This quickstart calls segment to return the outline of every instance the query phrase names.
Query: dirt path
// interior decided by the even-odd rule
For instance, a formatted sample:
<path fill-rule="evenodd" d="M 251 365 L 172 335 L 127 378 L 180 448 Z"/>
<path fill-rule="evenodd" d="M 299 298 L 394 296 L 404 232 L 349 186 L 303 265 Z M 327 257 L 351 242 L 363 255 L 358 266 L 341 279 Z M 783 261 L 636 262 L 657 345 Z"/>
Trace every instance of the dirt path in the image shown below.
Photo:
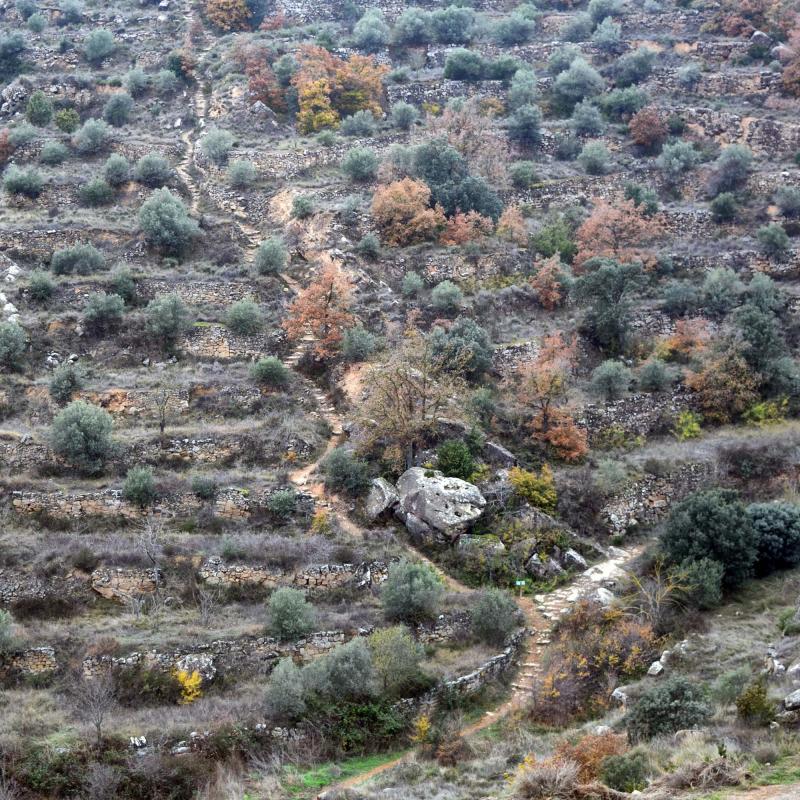
<path fill-rule="evenodd" d="M 520 709 L 529 698 L 535 681 L 542 669 L 542 655 L 548 644 L 554 624 L 577 600 L 594 590 L 600 583 L 621 571 L 624 563 L 635 555 L 635 551 L 614 550 L 606 560 L 586 571 L 570 584 L 547 595 L 519 599 L 518 604 L 529 632 L 520 652 L 520 669 L 514 682 L 510 698 L 460 731 L 465 736 L 473 734 Z M 318 387 L 308 381 L 309 387 L 315 398 L 320 414 L 328 424 L 331 434 L 326 446 L 314 462 L 291 473 L 289 479 L 298 488 L 311 493 L 323 507 L 333 510 L 342 529 L 353 536 L 362 536 L 365 532 L 349 515 L 344 501 L 326 491 L 319 475 L 323 459 L 345 439 L 342 419 L 330 398 Z M 198 128 L 202 128 L 208 108 L 206 98 L 198 87 L 195 98 L 199 124 L 181 136 L 186 145 L 186 154 L 177 169 L 191 196 L 193 213 L 199 208 L 202 193 L 193 175 L 195 169 L 194 156 Z M 359 785 L 395 767 L 405 759 L 407 754 L 327 789 L 320 797 L 330 796 L 331 792 Z M 348 399 L 354 404 L 359 402 L 366 365 L 359 365 L 346 372 L 342 387 Z M 259 232 L 248 223 L 244 209 L 235 208 L 232 219 L 249 245 L 247 257 L 250 261 L 259 242 Z M 415 559 L 427 563 L 440 577 L 449 590 L 456 592 L 471 592 L 469 588 L 444 572 L 431 560 L 407 544 L 410 555 Z M 285 361 L 287 367 L 296 372 L 305 352 L 314 342 L 313 335 L 309 334 L 297 342 L 295 349 Z M 297 293 L 299 285 L 288 276 L 282 276 L 288 288 Z"/>

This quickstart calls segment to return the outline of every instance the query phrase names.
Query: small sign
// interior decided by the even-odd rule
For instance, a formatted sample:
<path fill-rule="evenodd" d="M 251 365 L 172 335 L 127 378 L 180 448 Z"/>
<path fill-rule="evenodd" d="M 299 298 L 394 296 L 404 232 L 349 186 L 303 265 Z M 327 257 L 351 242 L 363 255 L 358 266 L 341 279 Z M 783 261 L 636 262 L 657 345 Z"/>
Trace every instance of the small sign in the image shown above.
<path fill-rule="evenodd" d="M 526 584 L 526 580 L 516 580 L 515 582 L 515 586 L 525 586 Z"/>

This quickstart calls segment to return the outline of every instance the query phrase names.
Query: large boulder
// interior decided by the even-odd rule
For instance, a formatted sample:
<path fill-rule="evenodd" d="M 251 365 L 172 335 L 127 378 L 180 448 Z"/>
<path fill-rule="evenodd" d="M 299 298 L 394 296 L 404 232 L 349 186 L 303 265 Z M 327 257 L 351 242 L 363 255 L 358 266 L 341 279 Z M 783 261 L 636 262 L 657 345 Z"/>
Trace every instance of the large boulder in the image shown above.
<path fill-rule="evenodd" d="M 783 703 L 786 710 L 792 711 L 800 709 L 800 690 L 796 690 L 791 693 L 785 697 Z"/>
<path fill-rule="evenodd" d="M 564 569 L 555 559 L 549 558 L 542 560 L 538 553 L 534 553 L 528 560 L 525 566 L 525 570 L 530 576 L 536 580 L 545 580 L 557 577 L 564 573 Z"/>
<path fill-rule="evenodd" d="M 399 494 L 393 485 L 380 476 L 379 478 L 372 480 L 370 490 L 366 500 L 366 512 L 367 516 L 370 520 L 374 520 L 393 508 L 399 500 Z"/>
<path fill-rule="evenodd" d="M 399 494 L 398 515 L 408 526 L 409 520 L 423 534 L 422 525 L 452 541 L 468 529 L 481 515 L 487 502 L 476 486 L 464 480 L 445 476 L 440 472 L 416 467 L 408 470 L 398 479 L 397 488 Z"/>

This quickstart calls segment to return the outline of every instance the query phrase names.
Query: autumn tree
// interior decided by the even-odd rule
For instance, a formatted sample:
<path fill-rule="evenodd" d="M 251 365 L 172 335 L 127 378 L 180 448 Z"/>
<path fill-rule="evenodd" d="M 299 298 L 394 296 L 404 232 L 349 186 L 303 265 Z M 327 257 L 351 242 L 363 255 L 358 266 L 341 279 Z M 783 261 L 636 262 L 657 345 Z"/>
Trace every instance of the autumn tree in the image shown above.
<path fill-rule="evenodd" d="M 498 220 L 496 231 L 498 237 L 508 240 L 520 246 L 526 246 L 528 243 L 528 231 L 522 214 L 518 206 L 511 205 L 506 207 Z"/>
<path fill-rule="evenodd" d="M 442 138 L 462 154 L 469 163 L 472 171 L 496 185 L 503 185 L 507 179 L 507 165 L 512 160 L 507 142 L 492 122 L 497 113 L 497 109 L 480 98 L 475 97 L 456 105 L 448 105 L 440 115 L 429 115 L 427 119 L 427 127 L 432 137 Z"/>
<path fill-rule="evenodd" d="M 648 270 L 654 266 L 656 260 L 654 254 L 647 249 L 648 245 L 661 236 L 663 229 L 658 219 L 645 217 L 641 208 L 637 207 L 633 200 L 619 200 L 613 203 L 600 199 L 595 202 L 591 215 L 581 224 L 576 233 L 576 241 L 578 249 L 574 264 L 582 265 L 588 260 L 596 257 L 609 258 L 623 264 L 639 260 Z"/>
<path fill-rule="evenodd" d="M 8 128 L 3 128 L 0 132 L 0 166 L 5 164 L 14 152 L 14 147 L 10 139 L 10 133 Z"/>
<path fill-rule="evenodd" d="M 208 19 L 213 25 L 223 31 L 248 30 L 250 25 L 251 12 L 244 0 L 206 0 L 205 12 Z"/>
<path fill-rule="evenodd" d="M 491 219 L 482 215 L 475 211 L 464 213 L 459 211 L 446 221 L 444 230 L 440 237 L 440 242 L 447 246 L 457 246 L 488 237 L 493 231 L 494 226 Z"/>
<path fill-rule="evenodd" d="M 407 178 L 378 188 L 373 197 L 371 211 L 376 223 L 380 229 L 386 242 L 391 245 L 406 245 L 435 240 L 444 229 L 446 222 L 443 210 L 438 206 L 430 208 L 431 191 L 424 182 Z"/>
<path fill-rule="evenodd" d="M 548 258 L 537 261 L 534 266 L 535 272 L 529 282 L 535 293 L 539 304 L 547 310 L 553 310 L 563 303 L 567 295 L 569 274 L 567 268 L 561 261 L 560 256 L 556 254 Z"/>
<path fill-rule="evenodd" d="M 690 371 L 686 376 L 686 385 L 696 393 L 699 404 L 706 419 L 723 424 L 731 422 L 742 414 L 759 399 L 758 390 L 762 377 L 752 371 L 742 354 L 730 344 L 726 344 L 707 355 L 696 371 Z"/>
<path fill-rule="evenodd" d="M 377 116 L 381 113 L 381 102 L 383 98 L 382 79 L 388 68 L 377 64 L 372 56 L 351 55 L 347 60 L 337 57 L 322 47 L 308 45 L 301 47 L 297 57 L 298 68 L 292 78 L 292 84 L 297 89 L 299 110 L 297 117 L 298 129 L 305 134 L 328 127 L 337 127 L 342 116 L 350 115 L 361 110 L 367 110 Z"/>
<path fill-rule="evenodd" d="M 342 271 L 338 263 L 325 254 L 321 259 L 322 268 L 317 278 L 306 288 L 301 290 L 289 308 L 289 315 L 283 326 L 291 340 L 298 340 L 309 332 L 314 338 L 314 354 L 321 359 L 329 357 L 336 352 L 342 340 L 345 330 L 353 326 L 354 318 L 350 311 L 352 286 L 350 281 Z"/>
<path fill-rule="evenodd" d="M 645 107 L 633 115 L 629 123 L 629 131 L 634 143 L 649 153 L 658 151 L 666 140 L 668 135 L 668 128 L 662 116 L 657 109 L 650 107 Z"/>
<path fill-rule="evenodd" d="M 711 338 L 708 320 L 700 317 L 676 321 L 674 332 L 662 340 L 656 347 L 656 355 L 662 358 L 685 363 L 703 353 L 707 348 Z"/>
<path fill-rule="evenodd" d="M 239 68 L 248 78 L 248 98 L 251 103 L 261 102 L 275 111 L 285 111 L 287 106 L 283 90 L 269 62 L 270 56 L 269 51 L 265 45 L 250 42 L 244 43 L 237 41 L 231 55 Z"/>
<path fill-rule="evenodd" d="M 790 32 L 787 43 L 787 47 L 789 51 L 789 58 L 788 62 L 784 67 L 781 76 L 781 82 L 782 88 L 785 93 L 795 97 L 800 97 L 800 26 Z"/>
<path fill-rule="evenodd" d="M 546 444 L 552 448 L 556 455 L 566 461 L 579 461 L 588 451 L 586 432 L 577 427 L 567 407 L 569 381 L 577 359 L 577 338 L 567 343 L 561 333 L 544 338 L 541 349 L 533 361 L 523 366 L 516 375 L 510 388 L 525 409 L 532 409 L 532 416 L 528 424 L 535 441 Z"/>
<path fill-rule="evenodd" d="M 368 389 L 368 395 L 362 411 L 359 427 L 366 446 L 381 446 L 386 461 L 395 465 L 399 470 L 413 466 L 417 452 L 437 431 L 441 418 L 460 418 L 463 404 L 458 401 L 464 390 L 463 380 L 459 376 L 461 370 L 454 368 L 452 355 L 443 353 L 435 347 L 431 337 L 425 337 L 415 329 L 409 329 L 399 347 L 395 348 L 387 362 L 373 368 L 364 384 Z"/>

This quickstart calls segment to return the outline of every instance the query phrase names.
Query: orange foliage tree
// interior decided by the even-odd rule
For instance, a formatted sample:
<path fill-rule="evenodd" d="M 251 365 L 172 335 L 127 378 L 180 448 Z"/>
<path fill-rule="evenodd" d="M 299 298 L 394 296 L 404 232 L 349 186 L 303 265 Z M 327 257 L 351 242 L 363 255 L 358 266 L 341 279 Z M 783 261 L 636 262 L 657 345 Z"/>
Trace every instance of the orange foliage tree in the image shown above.
<path fill-rule="evenodd" d="M 500 237 L 506 239 L 518 245 L 523 246 L 527 245 L 528 241 L 528 233 L 523 216 L 517 205 L 510 205 L 504 209 L 498 221 L 496 233 Z"/>
<path fill-rule="evenodd" d="M 548 310 L 553 310 L 562 304 L 566 296 L 566 281 L 567 269 L 560 259 L 559 255 L 555 254 L 549 258 L 537 261 L 534 266 L 536 271 L 529 281 L 536 294 L 538 301 L 542 307 Z"/>
<path fill-rule="evenodd" d="M 282 323 L 290 340 L 296 340 L 309 333 L 314 337 L 314 354 L 320 358 L 328 358 L 337 351 L 345 330 L 353 325 L 354 317 L 350 311 L 352 290 L 351 282 L 342 271 L 338 263 L 325 254 L 321 260 L 322 268 L 317 278 L 306 288 L 301 291 L 289 307 L 289 317 Z"/>
<path fill-rule="evenodd" d="M 4 165 L 14 152 L 14 148 L 9 138 L 9 128 L 5 128 L 0 131 L 0 165 Z"/>
<path fill-rule="evenodd" d="M 260 101 L 275 111 L 286 111 L 286 103 L 283 91 L 269 63 L 270 53 L 266 46 L 250 42 L 242 44 L 238 42 L 233 47 L 232 58 L 248 78 L 248 97 L 251 103 Z"/>
<path fill-rule="evenodd" d="M 337 57 L 324 48 L 311 45 L 302 46 L 297 57 L 298 69 L 291 81 L 297 90 L 299 110 L 297 117 L 298 129 L 304 133 L 337 126 L 342 115 L 348 115 L 360 110 L 368 110 L 377 115 L 381 113 L 381 101 L 383 97 L 383 77 L 388 71 L 386 67 L 377 64 L 372 56 L 351 55 L 347 60 Z"/>
<path fill-rule="evenodd" d="M 440 207 L 430 208 L 431 191 L 424 182 L 408 178 L 377 188 L 373 196 L 371 212 L 387 243 L 391 245 L 407 245 L 436 239 L 445 228 L 446 222 L 444 212 Z"/>
<path fill-rule="evenodd" d="M 579 769 L 578 777 L 581 782 L 589 782 L 599 777 L 601 773 L 603 760 L 610 756 L 623 754 L 628 748 L 625 734 L 606 733 L 585 734 L 574 743 L 563 741 L 558 744 L 555 751 L 555 758 L 561 761 L 571 761 L 578 765 Z"/>
<path fill-rule="evenodd" d="M 568 397 L 568 381 L 574 368 L 577 356 L 577 339 L 573 338 L 572 342 L 566 344 L 560 332 L 544 339 L 542 348 L 534 361 L 522 367 L 517 374 L 516 394 L 522 404 L 533 409 L 533 414 L 529 424 L 534 439 L 551 447 L 556 456 L 566 461 L 577 461 L 584 457 L 588 451 L 586 432 L 578 427 L 565 405 Z"/>
<path fill-rule="evenodd" d="M 688 372 L 686 379 L 686 385 L 697 394 L 699 404 L 706 419 L 723 424 L 728 423 L 739 417 L 759 399 L 758 389 L 761 382 L 761 376 L 753 372 L 741 354 L 733 346 L 727 346 L 708 355 L 702 362 L 697 370 Z"/>
<path fill-rule="evenodd" d="M 246 30 L 250 28 L 251 11 L 244 0 L 206 0 L 205 12 L 208 19 L 213 25 L 223 31 Z"/>
<path fill-rule="evenodd" d="M 475 211 L 464 213 L 458 211 L 454 216 L 446 220 L 445 227 L 440 237 L 440 243 L 449 246 L 456 246 L 487 237 L 492 233 L 494 225 L 491 219 L 484 216 Z"/>
<path fill-rule="evenodd" d="M 580 265 L 594 257 L 610 258 L 623 264 L 639 260 L 646 268 L 652 268 L 655 263 L 655 256 L 645 247 L 662 235 L 663 229 L 657 218 L 646 218 L 632 200 L 620 200 L 612 204 L 600 198 L 595 203 L 592 213 L 581 225 L 576 232 L 576 242 L 578 251 L 575 257 L 575 264 Z"/>
<path fill-rule="evenodd" d="M 668 128 L 661 114 L 654 107 L 645 107 L 633 115 L 629 123 L 629 131 L 634 143 L 650 152 L 660 149 L 661 145 L 666 141 L 668 134 Z"/>
<path fill-rule="evenodd" d="M 789 61 L 784 68 L 781 77 L 781 83 L 784 92 L 795 97 L 800 97 L 800 28 L 796 28 L 790 32 L 787 44 L 790 51 Z"/>
<path fill-rule="evenodd" d="M 678 320 L 675 325 L 674 333 L 668 336 L 657 345 L 655 354 L 661 358 L 685 363 L 702 353 L 707 348 L 711 337 L 708 320 L 699 317 L 682 320 Z"/>

